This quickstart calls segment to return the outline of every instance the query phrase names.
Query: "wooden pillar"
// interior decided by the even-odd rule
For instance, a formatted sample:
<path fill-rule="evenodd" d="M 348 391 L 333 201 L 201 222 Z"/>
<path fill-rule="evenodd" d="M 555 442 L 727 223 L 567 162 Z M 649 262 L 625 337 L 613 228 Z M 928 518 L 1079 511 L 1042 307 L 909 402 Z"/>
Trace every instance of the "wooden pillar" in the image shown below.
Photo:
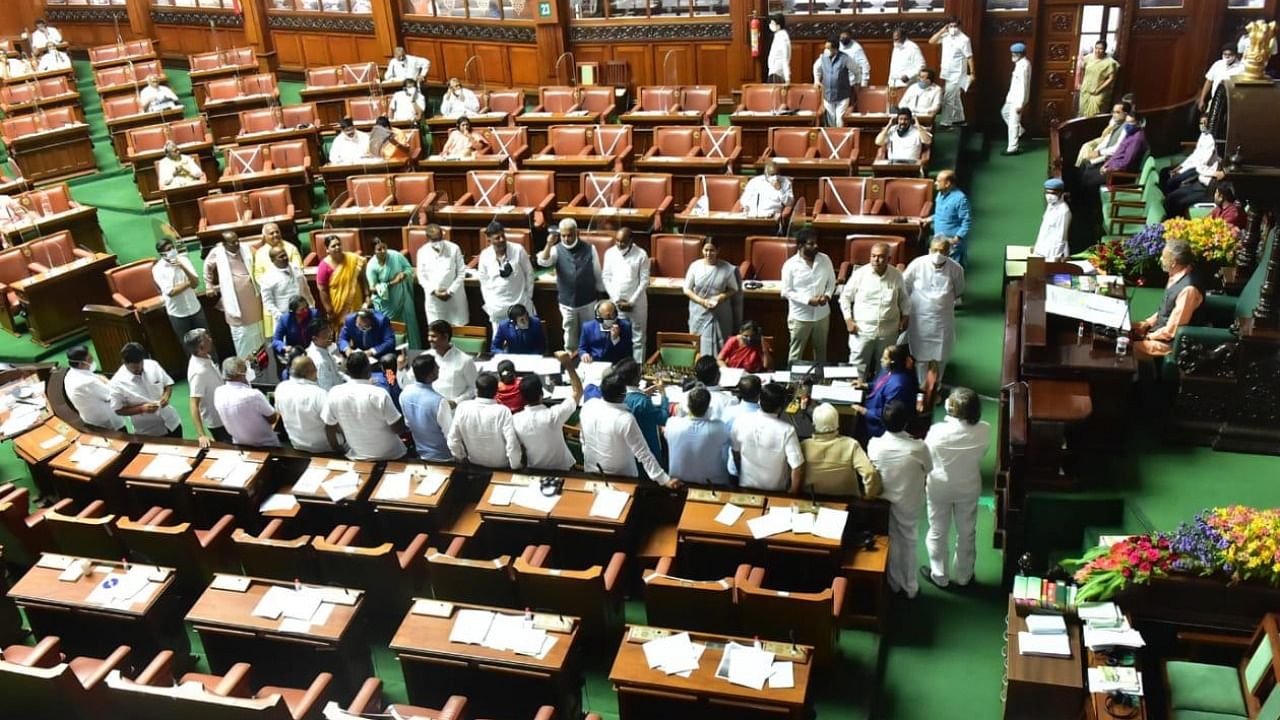
<path fill-rule="evenodd" d="M 267 23 L 266 0 L 240 0 L 243 23 L 243 29 L 246 40 L 255 50 L 259 63 L 260 70 L 264 72 L 272 72 L 276 70 L 278 63 L 271 32 Z"/>
<path fill-rule="evenodd" d="M 1273 247 L 1266 266 L 1257 268 L 1254 272 L 1262 272 L 1266 273 L 1260 290 L 1258 302 L 1253 313 L 1253 325 L 1255 329 L 1264 329 L 1274 331 L 1280 328 L 1280 298 L 1280 253 Z"/>
<path fill-rule="evenodd" d="M 154 39 L 155 35 L 150 13 L 150 0 L 126 0 L 130 30 L 140 36 Z"/>
<path fill-rule="evenodd" d="M 379 49 L 386 58 L 391 58 L 395 47 L 402 44 L 401 29 L 402 0 L 372 0 L 372 19 L 376 41 Z"/>
<path fill-rule="evenodd" d="M 1240 275 L 1247 275 L 1257 261 L 1259 248 L 1261 247 L 1263 214 L 1256 203 L 1250 203 L 1247 208 L 1248 223 L 1243 241 L 1237 253 L 1236 262 Z"/>
<path fill-rule="evenodd" d="M 557 61 L 568 47 L 568 19 L 572 16 L 569 12 L 569 0 L 528 0 L 533 7 L 539 71 L 540 84 L 545 85 L 558 84 L 557 75 Z M 571 68 L 569 74 L 571 78 L 576 70 Z"/>

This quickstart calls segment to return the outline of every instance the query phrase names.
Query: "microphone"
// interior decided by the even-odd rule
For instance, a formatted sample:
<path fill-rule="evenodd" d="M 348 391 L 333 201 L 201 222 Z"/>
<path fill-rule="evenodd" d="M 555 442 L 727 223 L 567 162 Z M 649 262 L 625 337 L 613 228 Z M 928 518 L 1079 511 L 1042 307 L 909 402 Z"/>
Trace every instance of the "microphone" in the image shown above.
<path fill-rule="evenodd" d="M 570 69 L 568 85 L 574 86 L 578 84 L 576 72 L 576 58 L 572 52 L 567 51 L 560 54 L 555 62 L 556 80 L 559 81 L 560 69 L 561 62 L 567 57 L 573 60 L 574 64 Z"/>

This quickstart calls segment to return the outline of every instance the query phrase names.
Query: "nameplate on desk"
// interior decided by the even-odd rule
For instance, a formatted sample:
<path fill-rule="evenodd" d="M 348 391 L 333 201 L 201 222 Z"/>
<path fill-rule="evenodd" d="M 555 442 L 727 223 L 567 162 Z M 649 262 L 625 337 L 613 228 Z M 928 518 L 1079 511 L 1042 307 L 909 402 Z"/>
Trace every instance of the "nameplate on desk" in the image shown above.
<path fill-rule="evenodd" d="M 667 637 L 673 635 L 672 631 L 664 629 L 645 626 L 631 626 L 628 631 L 627 638 L 627 642 L 641 643 L 656 639 Z"/>
<path fill-rule="evenodd" d="M 575 623 L 572 617 L 562 615 L 545 613 L 533 613 L 533 628 L 553 632 L 568 633 L 572 631 Z"/>
<path fill-rule="evenodd" d="M 690 488 L 687 492 L 686 500 L 691 501 L 709 503 L 716 503 L 720 502 L 718 491 L 695 488 Z"/>
<path fill-rule="evenodd" d="M 246 576 L 228 575 L 219 574 L 215 576 L 209 588 L 225 591 L 241 593 L 246 592 L 252 583 L 251 578 Z"/>
<path fill-rule="evenodd" d="M 763 641 L 761 644 L 761 649 L 774 654 L 775 658 L 785 658 L 791 660 L 807 661 L 808 657 L 808 653 L 806 649 L 796 645 L 789 643 L 770 641 Z"/>
<path fill-rule="evenodd" d="M 727 497 L 727 502 L 743 507 L 763 507 L 765 504 L 765 497 L 761 495 L 738 493 L 730 493 Z"/>
<path fill-rule="evenodd" d="M 453 603 L 434 600 L 424 599 L 416 599 L 410 610 L 411 614 L 432 617 L 447 618 L 452 616 L 454 607 Z"/>

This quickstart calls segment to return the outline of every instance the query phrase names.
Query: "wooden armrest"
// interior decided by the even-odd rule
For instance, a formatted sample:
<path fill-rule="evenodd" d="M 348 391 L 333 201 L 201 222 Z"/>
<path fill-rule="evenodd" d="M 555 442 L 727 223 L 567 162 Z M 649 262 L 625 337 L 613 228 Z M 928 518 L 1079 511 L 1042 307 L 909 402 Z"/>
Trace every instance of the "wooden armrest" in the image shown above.
<path fill-rule="evenodd" d="M 615 552 L 612 556 L 605 570 L 603 577 L 604 588 L 606 592 L 613 593 L 617 580 L 620 576 L 625 564 L 626 557 L 625 553 L 619 552 Z"/>
<path fill-rule="evenodd" d="M 747 585 L 763 589 L 763 583 L 765 579 L 765 569 L 762 567 L 753 567 L 750 572 L 747 581 Z"/>
<path fill-rule="evenodd" d="M 630 203 L 632 197 L 630 193 L 621 195 L 617 198 L 614 201 L 611 205 L 612 208 L 626 208 Z"/>
<path fill-rule="evenodd" d="M 659 558 L 655 570 L 656 573 L 662 575 L 669 575 L 674 563 L 674 558 L 665 556 Z"/>
<path fill-rule="evenodd" d="M 113 301 L 119 306 L 126 309 L 134 309 L 134 304 L 127 297 L 117 292 L 112 294 Z"/>
<path fill-rule="evenodd" d="M 375 677 L 370 677 L 364 681 L 355 697 L 347 708 L 347 712 L 353 714 L 380 713 L 383 709 L 383 702 L 381 690 L 382 681 Z"/>
<path fill-rule="evenodd" d="M 28 270 L 33 274 L 38 274 L 46 272 L 50 269 L 42 264 L 36 262 L 28 263 Z"/>
<path fill-rule="evenodd" d="M 175 684 L 175 679 L 172 672 L 172 666 L 174 655 L 172 650 L 162 650 L 133 681 L 137 684 L 160 687 L 168 687 Z"/>
<path fill-rule="evenodd" d="M 738 589 L 747 583 L 752 567 L 748 564 L 740 564 L 735 572 L 733 579 L 733 597 L 736 603 L 738 596 Z"/>
<path fill-rule="evenodd" d="M 806 152 L 803 157 L 806 159 L 812 159 L 817 157 L 818 149 L 817 147 L 810 147 Z"/>
<path fill-rule="evenodd" d="M 458 558 L 460 556 L 465 544 L 465 537 L 456 537 L 450 544 L 444 554 L 449 557 L 454 558 Z"/>
<path fill-rule="evenodd" d="M 268 522 L 259 535 L 259 539 L 274 539 L 275 535 L 283 526 L 283 519 L 279 518 L 275 518 Z"/>
<path fill-rule="evenodd" d="M 229 541 L 232 528 L 236 518 L 230 514 L 224 514 L 200 539 L 200 544 L 202 548 L 207 549 L 222 545 Z"/>
<path fill-rule="evenodd" d="M 325 542 L 326 542 L 332 545 L 342 545 L 342 538 L 347 531 L 349 526 L 343 524 L 335 526 L 325 538 Z"/>
<path fill-rule="evenodd" d="M 658 149 L 656 145 L 653 145 L 642 155 L 642 159 L 648 159 L 656 155 Z"/>
<path fill-rule="evenodd" d="M 850 274 L 854 268 L 853 264 L 846 260 L 840 263 L 837 276 L 837 284 L 841 285 L 846 283 Z"/>
<path fill-rule="evenodd" d="M 169 510 L 160 506 L 153 506 L 138 519 L 137 524 L 144 525 L 150 524 L 155 525 L 163 524 L 165 520 L 173 513 Z"/>
<path fill-rule="evenodd" d="M 77 247 L 72 250 L 73 255 L 80 258 L 85 258 L 92 257 L 95 253 L 92 251 Z"/>
<path fill-rule="evenodd" d="M 465 696 L 454 695 L 449 697 L 440 713 L 441 720 L 462 720 L 465 716 L 466 706 L 468 701 Z"/>
<path fill-rule="evenodd" d="M 1178 642 L 1193 645 L 1208 645 L 1245 650 L 1249 648 L 1252 640 L 1251 635 L 1241 635 L 1237 636 L 1224 634 L 1193 631 L 1184 631 L 1176 633 Z"/>
<path fill-rule="evenodd" d="M 225 697 L 251 698 L 253 694 L 249 684 L 249 674 L 251 667 L 249 663 L 240 662 L 233 665 L 213 690 L 213 694 Z"/>
<path fill-rule="evenodd" d="M 688 158 L 700 156 L 702 151 L 701 147 L 695 146 L 686 153 L 684 157 Z"/>
<path fill-rule="evenodd" d="M 333 675 L 327 672 L 323 672 L 317 675 L 296 707 L 289 708 L 295 720 L 301 720 L 312 715 L 312 708 L 323 704 L 329 693 L 329 687 L 333 679 Z"/>
<path fill-rule="evenodd" d="M 513 204 L 514 193 L 507 193 L 499 199 L 496 205 L 502 206 L 503 205 Z"/>
<path fill-rule="evenodd" d="M 879 214 L 883 211 L 884 201 L 881 199 L 868 200 L 871 204 L 869 211 L 863 211 L 869 214 Z"/>
<path fill-rule="evenodd" d="M 831 588 L 833 596 L 833 617 L 837 618 L 841 617 L 843 605 L 847 589 L 847 578 L 840 576 L 833 579 Z"/>
<path fill-rule="evenodd" d="M 414 537 L 406 548 L 397 555 L 400 566 L 402 570 L 409 570 L 413 565 L 425 562 L 425 549 L 428 538 L 427 533 L 419 533 Z"/>
<path fill-rule="evenodd" d="M 60 651 L 60 638 L 56 636 L 47 636 L 33 647 L 17 646 L 7 648 L 3 654 L 5 661 L 25 667 L 36 668 L 53 668 L 65 659 Z"/>
<path fill-rule="evenodd" d="M 106 506 L 103 500 L 99 499 L 91 502 L 83 509 L 74 516 L 78 519 L 95 519 L 103 517 Z"/>
<path fill-rule="evenodd" d="M 474 205 L 475 200 L 471 193 L 468 192 L 459 197 L 455 204 L 460 205 Z"/>
<path fill-rule="evenodd" d="M 119 669 L 131 652 L 131 647 L 122 645 L 112 652 L 109 656 L 99 663 L 92 674 L 85 678 L 81 678 L 80 682 L 85 690 L 92 690 L 114 670 Z"/>

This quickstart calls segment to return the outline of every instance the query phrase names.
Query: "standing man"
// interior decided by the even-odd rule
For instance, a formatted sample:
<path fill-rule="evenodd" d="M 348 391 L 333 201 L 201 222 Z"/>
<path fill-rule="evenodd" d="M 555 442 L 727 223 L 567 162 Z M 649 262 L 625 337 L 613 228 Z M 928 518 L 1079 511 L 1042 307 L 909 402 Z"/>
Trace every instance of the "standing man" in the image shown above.
<path fill-rule="evenodd" d="M 495 373 L 485 372 L 479 374 L 475 382 L 475 397 L 459 403 L 447 434 L 447 441 L 450 452 L 455 459 L 488 468 L 501 469 L 512 469 L 521 467 L 521 451 L 512 420 L 511 409 L 496 401 L 499 381 Z"/>
<path fill-rule="evenodd" d="M 270 222 L 262 225 L 262 236 L 263 244 L 256 249 L 253 256 L 253 273 L 255 281 L 262 285 L 262 275 L 270 271 L 274 265 L 271 259 L 271 251 L 278 247 L 285 251 L 289 264 L 300 269 L 302 265 L 303 258 L 298 248 L 295 244 L 284 239 L 277 222 Z"/>
<path fill-rule="evenodd" d="M 929 44 L 941 45 L 941 56 L 940 73 L 945 84 L 941 109 L 937 118 L 938 125 L 945 129 L 965 122 L 965 114 L 963 106 L 963 94 L 971 88 L 976 76 L 972 47 L 969 37 L 962 32 L 957 21 L 953 18 L 948 20 L 945 26 L 930 38 Z"/>
<path fill-rule="evenodd" d="M 644 249 L 634 245 L 631 228 L 622 228 L 616 231 L 614 245 L 605 252 L 602 270 L 602 280 L 606 294 L 616 307 L 620 317 L 631 324 L 633 356 L 638 364 L 645 363 L 645 339 L 648 303 L 647 296 L 650 274 L 650 258 Z"/>
<path fill-rule="evenodd" d="M 294 308 L 294 300 L 302 299 L 308 309 L 315 306 L 309 284 L 301 268 L 290 263 L 288 253 L 282 245 L 270 249 L 268 255 L 271 265 L 264 273 L 258 275 L 258 279 L 265 317 L 268 326 L 274 334 L 281 319 L 287 317 Z"/>
<path fill-rule="evenodd" d="M 798 493 L 802 485 L 804 474 L 804 457 L 795 428 L 792 424 L 779 418 L 786 398 L 783 387 L 775 382 L 763 386 L 760 396 L 759 412 L 743 414 L 733 420 L 730 433 L 734 464 L 739 470 L 739 485 L 743 488 Z"/>
<path fill-rule="evenodd" d="M 1044 182 L 1046 207 L 1042 219 L 1032 253 L 1045 258 L 1049 262 L 1065 261 L 1070 254 L 1068 241 L 1071 212 L 1069 204 L 1065 199 L 1065 184 L 1060 178 L 1050 178 Z"/>
<path fill-rule="evenodd" d="M 315 317 L 309 325 L 310 345 L 306 348 L 305 355 L 311 359 L 317 370 L 317 385 L 326 392 L 339 384 L 343 381 L 342 371 L 338 363 L 339 357 L 334 340 L 332 327 L 323 317 Z"/>
<path fill-rule="evenodd" d="M 35 21 L 35 28 L 30 37 L 30 43 L 32 48 L 44 48 L 50 45 L 59 46 L 63 41 L 63 37 L 60 31 L 53 27 L 48 25 L 45 19 L 40 18 Z"/>
<path fill-rule="evenodd" d="M 206 258 L 204 266 L 205 285 L 210 291 L 221 295 L 220 306 L 225 314 L 237 356 L 248 358 L 256 355 L 266 343 L 262 325 L 263 311 L 260 292 L 252 276 L 253 262 L 247 247 L 243 246 L 235 232 L 227 231 L 222 234 L 220 244 L 213 247 Z"/>
<path fill-rule="evenodd" d="M 147 353 L 143 346 L 135 342 L 124 344 L 120 351 L 122 363 L 110 381 L 110 405 L 117 415 L 131 417 L 135 434 L 162 437 L 180 438 L 182 434 L 181 419 L 177 412 L 170 404 L 174 381 L 157 362 L 147 357 Z"/>
<path fill-rule="evenodd" d="M 405 428 L 400 412 L 396 409 L 390 394 L 370 381 L 371 367 L 369 358 L 363 354 L 356 354 L 347 360 L 348 380 L 332 389 L 321 415 L 331 444 L 338 448 L 337 436 L 340 431 L 347 444 L 346 457 L 351 460 L 376 461 L 396 460 L 406 455 L 406 447 L 399 437 Z"/>
<path fill-rule="evenodd" d="M 921 569 L 921 574 L 936 586 L 945 587 L 951 582 L 963 587 L 973 580 L 976 557 L 976 526 L 978 502 L 982 487 L 981 463 L 990 443 L 991 424 L 981 421 L 981 402 L 976 392 L 968 388 L 957 387 L 947 396 L 945 420 L 931 426 L 924 441 L 930 456 L 932 468 L 927 477 L 926 491 L 929 528 L 926 541 L 930 567 Z M 956 528 L 956 545 L 948 572 L 948 539 L 953 521 Z"/>
<path fill-rule="evenodd" d="M 895 28 L 892 33 L 892 50 L 888 80 L 889 87 L 900 90 L 910 85 L 917 78 L 919 71 L 925 68 L 926 62 L 921 50 L 915 42 L 907 38 L 903 29 Z"/>
<path fill-rule="evenodd" d="M 383 80 L 388 81 L 400 81 L 410 79 L 420 84 L 426 81 L 431 61 L 425 58 L 408 55 L 402 47 L 398 46 L 393 49 L 393 57 L 388 63 Z"/>
<path fill-rule="evenodd" d="M 533 307 L 532 298 L 534 284 L 533 271 L 527 252 L 520 245 L 506 241 L 503 225 L 494 220 L 485 229 L 483 233 L 489 244 L 480 252 L 476 270 L 479 280 L 484 309 L 494 330 L 495 336 L 501 322 L 508 317 L 511 306 L 518 305 L 527 308 Z"/>
<path fill-rule="evenodd" d="M 626 388 L 624 379 L 618 373 L 609 373 L 600 382 L 601 396 L 587 401 L 580 411 L 579 420 L 584 469 L 588 472 L 627 477 L 638 477 L 637 462 L 643 466 L 649 478 L 661 486 L 678 487 L 679 480 L 668 475 L 648 447 L 635 418 L 625 404 Z"/>
<path fill-rule="evenodd" d="M 1013 66 L 1010 84 L 1001 113 L 1007 127 L 1007 145 L 1002 155 L 1015 155 L 1020 153 L 1020 140 L 1024 132 L 1022 121 L 1022 114 L 1029 101 L 1031 88 L 1030 63 L 1026 57 L 1026 44 L 1018 42 L 1010 46 L 1011 57 Z"/>
<path fill-rule="evenodd" d="M 213 339 L 206 329 L 198 328 L 188 332 L 183 339 L 183 345 L 190 356 L 187 371 L 189 395 L 189 410 L 195 427 L 197 439 L 201 447 L 208 447 L 211 441 L 232 442 L 232 437 L 226 429 L 214 402 L 215 390 L 223 384 L 223 378 L 212 356 Z"/>
<path fill-rule="evenodd" d="M 935 238 L 942 237 L 947 240 L 949 248 L 948 255 L 963 267 L 967 264 L 967 240 L 971 225 L 970 205 L 965 193 L 957 187 L 955 171 L 947 169 L 939 172 L 935 181 L 936 194 L 933 215 L 930 219 L 932 223 Z"/>
<path fill-rule="evenodd" d="M 435 462 L 451 462 L 453 458 L 446 439 L 451 427 L 453 412 L 450 403 L 434 389 L 433 384 L 439 377 L 439 370 L 435 357 L 428 353 L 421 353 L 415 357 L 411 365 L 414 381 L 400 394 L 400 402 L 405 421 L 412 435 L 416 451 L 420 459 Z"/>
<path fill-rule="evenodd" d="M 788 32 L 785 28 L 785 16 L 781 13 L 775 13 L 769 17 L 769 29 L 772 34 L 772 38 L 766 65 L 766 80 L 775 83 L 789 84 L 791 79 L 791 57 L 792 51 L 791 40 Z"/>
<path fill-rule="evenodd" d="M 153 280 L 163 299 L 167 316 L 177 338 L 181 339 L 190 331 L 197 328 L 208 328 L 208 323 L 196 292 L 199 285 L 199 279 L 190 260 L 178 252 L 172 240 L 164 237 L 155 244 L 160 257 L 151 269 Z"/>
<path fill-rule="evenodd" d="M 424 228 L 428 241 L 419 249 L 416 264 L 417 278 L 426 296 L 425 301 L 426 320 L 430 323 L 441 319 L 453 326 L 467 325 L 469 318 L 469 310 L 463 284 L 466 270 L 462 252 L 457 243 L 444 239 L 442 227 L 433 223 Z"/>
<path fill-rule="evenodd" d="M 965 270 L 947 255 L 950 245 L 945 237 L 935 236 L 930 247 L 930 253 L 911 262 L 904 273 L 904 282 L 911 301 L 911 321 L 908 331 L 909 347 L 915 362 L 919 386 L 923 388 L 930 368 L 936 371 L 936 387 L 940 388 L 946 365 L 955 345 L 955 308 L 965 290 Z"/>
<path fill-rule="evenodd" d="M 1221 59 L 1215 61 L 1206 73 L 1203 85 L 1197 101 L 1197 109 L 1212 116 L 1213 112 L 1212 102 L 1219 86 L 1225 81 L 1231 81 L 1238 75 L 1244 71 L 1244 63 L 1240 62 L 1240 57 L 1235 47 L 1230 45 L 1222 47 Z"/>
<path fill-rule="evenodd" d="M 852 32 L 845 30 L 840 35 L 840 49 L 852 62 L 852 70 L 851 81 L 853 86 L 865 87 L 870 84 L 871 67 L 864 48 L 854 38 Z"/>
<path fill-rule="evenodd" d="M 829 127 L 843 127 L 843 113 L 848 109 L 852 92 L 851 88 L 856 71 L 850 56 L 840 51 L 839 42 L 834 36 L 826 41 L 823 53 L 814 63 L 813 72 L 815 84 L 821 84 L 823 88 L 823 105 L 825 117 L 825 124 Z"/>
<path fill-rule="evenodd" d="M 909 323 L 910 301 L 901 271 L 889 264 L 889 246 L 885 243 L 878 243 L 872 247 L 869 264 L 860 267 L 852 273 L 839 298 L 839 303 L 849 335 L 850 364 L 856 367 L 860 378 L 866 383 L 878 370 L 879 361 L 885 349 L 895 344 L 900 333 L 907 329 Z"/>
<path fill-rule="evenodd" d="M 453 330 L 449 323 L 438 319 L 428 326 L 428 353 L 434 357 L 439 369 L 438 379 L 432 384 L 436 391 L 452 403 L 456 403 L 474 396 L 475 383 L 478 373 L 473 358 L 451 344 Z"/>
<path fill-rule="evenodd" d="M 868 456 L 882 476 L 882 498 L 890 503 L 889 536 L 890 542 L 887 572 L 890 591 L 904 593 L 910 600 L 918 594 L 917 551 L 918 537 L 917 526 L 920 507 L 924 500 L 927 476 L 933 466 L 929 451 L 924 442 L 911 438 L 906 432 L 907 423 L 912 414 L 909 407 L 896 399 L 886 406 L 883 417 L 887 433 L 870 439 L 868 446 Z"/>
<path fill-rule="evenodd" d="M 596 299 L 604 289 L 600 259 L 595 249 L 588 243 L 579 240 L 577 221 L 567 217 L 559 223 L 559 233 L 549 233 L 546 245 L 537 257 L 538 266 L 556 268 L 557 296 L 563 330 L 563 347 L 568 350 L 576 349 L 582 326 L 593 318 Z"/>
<path fill-rule="evenodd" d="M 524 464 L 527 468 L 562 472 L 572 469 L 575 460 L 565 441 L 564 425 L 576 411 L 582 399 L 583 391 L 581 380 L 573 366 L 573 357 L 571 353 L 561 351 L 556 354 L 570 382 L 573 395 L 552 406 L 545 405 L 542 382 L 537 376 L 527 375 L 520 380 L 520 395 L 525 404 L 525 408 L 513 416 L 513 424 L 524 453 Z"/>
<path fill-rule="evenodd" d="M 330 453 L 336 449 L 330 444 L 322 417 L 328 394 L 316 383 L 317 373 L 315 365 L 309 357 L 302 355 L 294 358 L 290 368 L 289 378 L 277 385 L 274 394 L 276 412 L 279 414 L 293 448 L 310 453 Z"/>
<path fill-rule="evenodd" d="M 108 380 L 96 373 L 96 364 L 91 357 L 88 348 L 78 344 L 67 351 L 68 371 L 65 378 L 64 386 L 67 397 L 83 422 L 90 426 L 107 430 L 124 431 L 125 421 L 114 412 L 111 403 L 111 390 Z"/>
<path fill-rule="evenodd" d="M 796 253 L 786 260 L 781 271 L 781 294 L 788 302 L 787 321 L 789 336 L 788 362 L 794 364 L 802 359 L 807 348 L 812 344 L 814 361 L 821 364 L 826 362 L 830 308 L 836 285 L 834 267 L 828 255 L 819 251 L 816 234 L 805 228 L 796 237 Z"/>
<path fill-rule="evenodd" d="M 246 377 L 247 365 L 241 357 L 229 357 L 222 362 L 222 370 L 224 383 L 217 388 L 212 399 L 215 407 L 234 443 L 240 445 L 259 447 L 277 447 L 281 444 L 272 426 L 279 416 L 260 391 L 250 386 Z"/>
<path fill-rule="evenodd" d="M 917 79 L 907 87 L 898 102 L 898 106 L 911 110 L 915 116 L 935 116 L 941 107 L 942 95 L 942 90 L 935 82 L 935 72 L 929 68 L 922 68 L 917 74 Z"/>

